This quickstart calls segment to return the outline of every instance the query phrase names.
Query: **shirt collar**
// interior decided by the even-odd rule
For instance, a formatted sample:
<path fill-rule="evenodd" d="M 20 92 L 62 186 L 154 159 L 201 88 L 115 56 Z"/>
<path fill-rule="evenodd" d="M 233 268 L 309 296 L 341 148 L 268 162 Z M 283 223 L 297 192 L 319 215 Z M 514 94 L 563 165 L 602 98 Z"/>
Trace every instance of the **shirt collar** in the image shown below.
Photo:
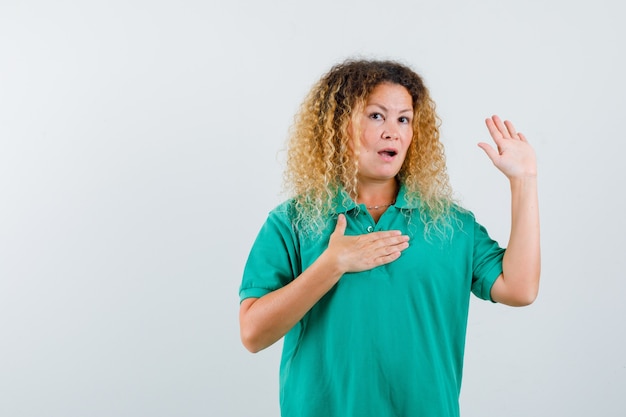
<path fill-rule="evenodd" d="M 340 188 L 338 193 L 335 196 L 333 202 L 333 207 L 336 213 L 338 214 L 342 213 L 346 213 L 351 210 L 357 208 L 357 204 L 349 195 L 344 188 Z"/>
<path fill-rule="evenodd" d="M 356 203 L 342 187 L 333 200 L 334 207 L 336 214 L 345 213 L 358 207 Z M 400 209 L 415 209 L 419 208 L 419 201 L 411 203 L 407 202 L 406 195 L 406 187 L 402 184 L 399 189 L 395 204 L 391 206 Z"/>

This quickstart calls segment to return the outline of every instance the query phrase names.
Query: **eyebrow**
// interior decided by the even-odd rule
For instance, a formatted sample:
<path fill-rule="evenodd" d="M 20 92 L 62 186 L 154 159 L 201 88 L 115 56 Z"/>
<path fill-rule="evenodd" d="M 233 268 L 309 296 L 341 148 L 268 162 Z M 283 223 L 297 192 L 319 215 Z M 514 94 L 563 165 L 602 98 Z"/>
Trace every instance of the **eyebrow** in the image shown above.
<path fill-rule="evenodd" d="M 388 112 L 388 109 L 384 106 L 380 104 L 376 103 L 369 103 L 371 104 L 367 104 L 366 107 L 370 106 L 374 106 L 378 107 L 383 110 L 383 111 Z M 400 114 L 408 112 L 413 113 L 414 110 L 411 108 L 407 109 L 406 109 L 399 111 Z"/>

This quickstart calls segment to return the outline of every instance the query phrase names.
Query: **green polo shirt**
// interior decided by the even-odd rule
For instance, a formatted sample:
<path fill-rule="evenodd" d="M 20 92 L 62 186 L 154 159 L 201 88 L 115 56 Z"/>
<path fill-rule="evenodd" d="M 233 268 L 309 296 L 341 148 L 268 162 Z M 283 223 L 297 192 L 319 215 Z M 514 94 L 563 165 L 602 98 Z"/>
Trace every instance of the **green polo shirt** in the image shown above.
<path fill-rule="evenodd" d="M 280 393 L 281 415 L 285 417 L 315 417 L 458 416 L 465 339 L 470 292 L 483 299 L 490 300 L 490 289 L 502 270 L 503 251 L 468 211 L 457 210 L 453 236 L 445 240 L 434 236 L 424 239 L 424 227 L 416 207 L 408 206 L 405 197 L 405 189 L 401 187 L 396 203 L 387 209 L 376 224 L 363 205 L 353 203 L 335 210 L 347 216 L 347 236 L 383 230 L 399 230 L 411 236 L 410 245 L 395 262 L 362 272 L 347 274 L 285 335 L 280 370 Z M 291 202 L 285 202 L 270 213 L 253 246 L 246 265 L 240 290 L 240 298 L 260 297 L 287 284 L 298 277 L 325 250 L 336 223 L 335 214 L 320 237 L 310 238 L 292 228 L 293 207 Z"/>

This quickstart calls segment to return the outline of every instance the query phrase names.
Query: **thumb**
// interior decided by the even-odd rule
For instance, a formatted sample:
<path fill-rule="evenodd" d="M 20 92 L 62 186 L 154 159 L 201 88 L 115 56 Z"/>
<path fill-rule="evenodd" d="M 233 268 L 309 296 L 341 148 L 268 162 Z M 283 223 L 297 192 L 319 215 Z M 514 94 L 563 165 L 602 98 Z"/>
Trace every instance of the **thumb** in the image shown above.
<path fill-rule="evenodd" d="M 478 145 L 487 155 L 491 160 L 494 164 L 496 160 L 499 156 L 499 152 L 494 149 L 493 147 L 488 144 L 480 142 Z"/>
<path fill-rule="evenodd" d="M 335 229 L 333 233 L 334 234 L 341 236 L 343 236 L 345 232 L 347 223 L 345 216 L 346 215 L 340 214 L 339 215 L 337 219 L 337 223 Z"/>

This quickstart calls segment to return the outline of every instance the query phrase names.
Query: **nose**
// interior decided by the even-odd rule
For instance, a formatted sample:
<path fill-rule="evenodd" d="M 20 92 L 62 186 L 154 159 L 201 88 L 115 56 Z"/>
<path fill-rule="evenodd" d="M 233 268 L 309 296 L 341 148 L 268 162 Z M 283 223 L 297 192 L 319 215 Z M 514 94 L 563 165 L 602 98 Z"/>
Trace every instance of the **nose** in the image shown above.
<path fill-rule="evenodd" d="M 398 135 L 396 131 L 391 129 L 387 129 L 383 131 L 382 138 L 385 139 L 398 139 Z"/>

